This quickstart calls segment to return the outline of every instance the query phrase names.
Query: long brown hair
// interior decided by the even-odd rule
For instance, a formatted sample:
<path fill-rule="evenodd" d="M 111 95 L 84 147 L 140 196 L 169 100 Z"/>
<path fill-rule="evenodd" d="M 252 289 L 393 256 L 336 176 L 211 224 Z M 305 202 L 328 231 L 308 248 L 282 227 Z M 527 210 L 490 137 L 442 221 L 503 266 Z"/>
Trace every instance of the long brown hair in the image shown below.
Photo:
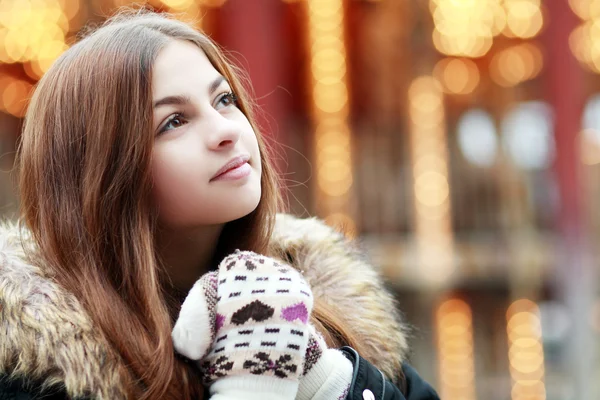
<path fill-rule="evenodd" d="M 266 252 L 280 198 L 275 173 L 269 158 L 269 152 L 254 122 L 253 107 L 239 72 L 211 40 L 188 25 L 172 18 L 146 11 L 124 10 L 65 52 L 41 79 L 31 101 L 26 117 L 18 156 L 22 218 L 38 244 L 40 257 L 46 268 L 50 268 L 56 281 L 78 298 L 127 366 L 123 372 L 129 397 L 145 399 L 186 399 L 200 397 L 202 388 L 189 367 L 176 358 L 171 341 L 172 315 L 169 311 L 170 298 L 165 285 L 166 277 L 155 250 L 154 236 L 156 225 L 149 194 L 152 184 L 150 165 L 153 143 L 152 126 L 151 77 L 153 63 L 159 52 L 170 40 L 185 40 L 195 44 L 204 51 L 216 69 L 227 79 L 239 100 L 239 106 L 255 129 L 260 149 L 262 168 L 262 198 L 256 210 L 244 218 L 227 224 L 220 238 L 217 253 L 223 254 L 236 248 Z"/>
<path fill-rule="evenodd" d="M 151 175 L 150 164 L 153 145 L 151 87 L 152 66 L 159 52 L 170 40 L 184 40 L 195 44 L 204 51 L 213 65 L 229 82 L 238 99 L 238 104 L 254 128 L 259 144 L 262 167 L 262 196 L 258 208 L 246 217 L 226 224 L 216 250 L 216 260 L 236 248 L 267 253 L 276 213 L 282 206 L 276 175 L 270 159 L 270 152 L 255 123 L 254 108 L 244 76 L 211 40 L 188 25 L 170 17 L 142 10 L 124 9 L 65 52 L 39 82 L 27 112 L 18 155 L 19 183 L 23 221 L 35 239 L 39 249 L 36 256 L 52 273 L 56 281 L 79 299 L 127 368 L 122 371 L 128 398 L 151 399 L 189 399 L 201 397 L 202 387 L 192 368 L 175 356 L 171 338 L 174 297 L 167 289 L 167 277 L 155 249 L 156 216 L 150 203 Z M 360 341 L 325 304 L 316 301 L 312 321 L 331 345 L 351 344 L 360 351 Z"/>

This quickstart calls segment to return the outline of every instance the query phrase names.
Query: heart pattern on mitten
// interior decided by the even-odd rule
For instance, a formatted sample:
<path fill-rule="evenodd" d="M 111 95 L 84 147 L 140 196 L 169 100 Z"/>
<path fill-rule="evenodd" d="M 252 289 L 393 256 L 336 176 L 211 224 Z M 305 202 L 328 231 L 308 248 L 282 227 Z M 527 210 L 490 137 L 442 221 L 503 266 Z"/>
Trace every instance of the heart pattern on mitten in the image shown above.
<path fill-rule="evenodd" d="M 185 300 L 180 317 L 175 326 L 173 338 L 177 349 L 196 348 L 194 355 L 204 352 L 201 357 L 197 357 L 205 385 L 209 385 L 216 380 L 228 377 L 247 375 L 258 375 L 287 380 L 296 381 L 303 370 L 304 358 L 309 338 L 308 324 L 313 304 L 311 289 L 298 271 L 277 260 L 247 251 L 236 251 L 221 262 L 215 277 L 201 279 L 202 284 L 211 284 L 211 288 L 193 289 Z M 193 328 L 194 335 L 184 333 L 188 324 L 181 321 L 182 316 L 191 314 L 192 301 L 196 304 L 213 306 L 214 310 L 206 313 L 214 318 L 211 324 L 209 343 Z M 197 342 L 204 340 L 202 345 L 190 343 L 181 344 L 181 338 L 187 338 Z M 213 296 L 212 299 L 193 299 L 203 295 Z"/>
<path fill-rule="evenodd" d="M 261 322 L 267 320 L 273 316 L 275 309 L 257 300 L 256 300 L 246 305 L 234 313 L 231 318 L 231 322 L 236 325 L 241 325 L 251 320 L 255 322 Z"/>

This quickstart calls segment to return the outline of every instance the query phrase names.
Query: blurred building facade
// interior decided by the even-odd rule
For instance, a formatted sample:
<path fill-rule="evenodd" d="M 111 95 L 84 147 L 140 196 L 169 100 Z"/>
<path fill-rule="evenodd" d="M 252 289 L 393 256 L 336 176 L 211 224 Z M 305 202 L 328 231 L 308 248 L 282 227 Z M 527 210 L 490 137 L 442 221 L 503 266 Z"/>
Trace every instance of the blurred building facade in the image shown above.
<path fill-rule="evenodd" d="M 414 325 L 412 364 L 439 389 L 442 399 L 562 399 L 600 399 L 600 307 L 597 269 L 600 216 L 596 206 L 600 193 L 600 0 L 151 0 L 148 5 L 158 10 L 178 13 L 214 38 L 248 73 L 263 113 L 260 120 L 263 131 L 273 139 L 291 211 L 300 215 L 318 215 L 358 239 L 387 276 L 408 321 Z M 33 86 L 84 25 L 98 23 L 119 6 L 132 4 L 127 0 L 0 0 L 0 213 L 14 218 L 18 204 L 10 175 L 22 117 Z"/>

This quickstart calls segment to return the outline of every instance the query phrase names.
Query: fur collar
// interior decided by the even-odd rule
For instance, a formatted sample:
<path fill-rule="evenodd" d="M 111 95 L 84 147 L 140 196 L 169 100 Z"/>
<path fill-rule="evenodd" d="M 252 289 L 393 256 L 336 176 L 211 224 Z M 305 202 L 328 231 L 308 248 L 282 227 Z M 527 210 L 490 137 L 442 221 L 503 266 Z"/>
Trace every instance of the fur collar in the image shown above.
<path fill-rule="evenodd" d="M 125 398 L 120 378 L 124 367 L 101 333 L 94 327 L 88 315 L 73 295 L 61 289 L 48 274 L 27 261 L 23 247 L 34 245 L 26 232 L 21 233 L 15 224 L 6 224 L 0 227 L 0 327 L 2 338 L 0 342 L 0 374 L 9 374 L 13 377 L 44 381 L 44 386 L 63 385 L 71 397 L 90 396 L 105 399 Z M 300 219 L 287 215 L 278 215 L 272 242 L 273 251 L 290 255 L 294 266 L 302 271 L 313 289 L 314 296 L 340 310 L 344 322 L 350 324 L 366 345 L 367 350 L 362 355 L 381 369 L 388 377 L 395 378 L 406 353 L 405 329 L 400 322 L 392 296 L 386 291 L 376 270 L 367 263 L 362 254 L 339 234 L 317 219 Z"/>

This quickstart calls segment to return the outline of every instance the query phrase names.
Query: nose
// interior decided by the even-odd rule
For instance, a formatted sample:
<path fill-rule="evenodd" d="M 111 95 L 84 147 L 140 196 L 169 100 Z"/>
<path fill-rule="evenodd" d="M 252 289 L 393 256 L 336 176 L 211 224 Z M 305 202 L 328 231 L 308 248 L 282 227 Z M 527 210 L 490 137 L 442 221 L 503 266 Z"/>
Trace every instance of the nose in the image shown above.
<path fill-rule="evenodd" d="M 210 150 L 218 150 L 227 149 L 233 147 L 241 137 L 241 129 L 238 123 L 235 122 L 226 118 L 217 112 L 212 115 L 212 121 L 207 127 L 208 131 L 207 140 L 207 145 Z"/>

